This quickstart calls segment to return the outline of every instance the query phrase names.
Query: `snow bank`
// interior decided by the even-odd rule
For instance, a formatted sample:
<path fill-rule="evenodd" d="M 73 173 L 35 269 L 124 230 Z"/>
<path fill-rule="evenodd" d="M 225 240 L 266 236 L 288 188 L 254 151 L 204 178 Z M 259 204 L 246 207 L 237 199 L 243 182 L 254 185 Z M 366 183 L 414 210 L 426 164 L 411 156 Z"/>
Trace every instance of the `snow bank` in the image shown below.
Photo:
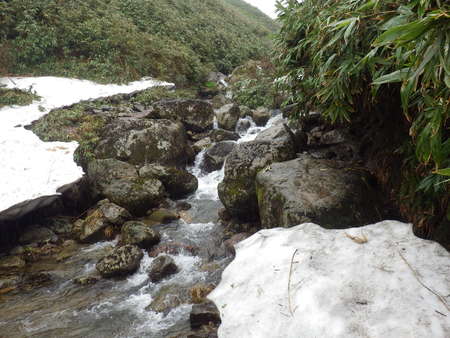
<path fill-rule="evenodd" d="M 261 338 L 358 337 L 435 337 L 450 337 L 450 254 L 438 244 L 417 238 L 412 233 L 410 225 L 393 221 L 386 221 L 360 228 L 343 230 L 326 230 L 314 224 L 305 224 L 289 229 L 274 229 L 261 231 L 237 245 L 237 256 L 224 272 L 219 287 L 208 297 L 215 302 L 221 312 L 222 324 L 219 330 L 219 337 Z M 369 241 L 363 245 L 354 241 L 365 238 Z"/>
<path fill-rule="evenodd" d="M 57 142 L 43 142 L 30 131 L 24 130 L 24 126 L 45 115 L 52 109 L 72 104 L 84 100 L 108 96 L 121 93 L 127 93 L 155 86 L 173 86 L 171 84 L 150 79 L 145 79 L 124 85 L 102 85 L 84 80 L 50 77 L 40 77 L 36 78 L 0 78 L 0 84 L 5 84 L 9 88 L 17 88 L 26 90 L 30 88 L 43 99 L 30 105 L 19 107 L 7 107 L 0 109 L 0 216 L 7 208 L 10 213 L 12 207 L 26 200 L 33 200 L 45 196 L 51 196 L 57 194 L 56 190 L 63 185 L 76 181 L 83 175 L 82 169 L 73 162 L 73 154 L 78 145 L 76 142 L 65 143 Z M 18 216 L 21 211 L 13 210 Z M 23 204 L 17 208 L 25 208 Z"/>

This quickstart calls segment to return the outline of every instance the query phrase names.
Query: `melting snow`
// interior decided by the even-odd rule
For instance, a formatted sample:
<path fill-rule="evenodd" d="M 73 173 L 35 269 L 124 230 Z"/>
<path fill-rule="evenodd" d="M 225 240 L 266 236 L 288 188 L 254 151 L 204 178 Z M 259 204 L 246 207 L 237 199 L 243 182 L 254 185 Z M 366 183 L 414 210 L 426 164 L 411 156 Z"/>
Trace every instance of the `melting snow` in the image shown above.
<path fill-rule="evenodd" d="M 101 85 L 90 81 L 73 79 L 50 77 L 40 77 L 36 78 L 0 78 L 0 84 L 4 84 L 9 88 L 30 89 L 43 98 L 27 106 L 17 107 L 3 107 L 0 111 L 0 212 L 26 200 L 32 200 L 44 196 L 51 196 L 57 194 L 56 190 L 64 185 L 75 181 L 83 175 L 82 169 L 73 162 L 73 155 L 78 145 L 76 142 L 65 143 L 59 142 L 43 142 L 30 131 L 23 129 L 24 126 L 45 115 L 52 109 L 72 104 L 84 100 L 109 96 L 121 93 L 129 93 L 155 86 L 173 86 L 171 84 L 150 79 L 145 79 L 124 85 Z"/>
<path fill-rule="evenodd" d="M 237 245 L 237 254 L 235 259 L 227 268 L 217 289 L 209 296 L 221 310 L 222 322 L 218 337 L 272 338 L 353 337 L 431 337 L 438 338 L 450 337 L 450 254 L 437 243 L 420 239 L 413 235 L 410 225 L 394 221 L 385 221 L 374 225 L 346 230 L 326 230 L 314 224 L 304 224 L 293 228 L 263 230 Z"/>

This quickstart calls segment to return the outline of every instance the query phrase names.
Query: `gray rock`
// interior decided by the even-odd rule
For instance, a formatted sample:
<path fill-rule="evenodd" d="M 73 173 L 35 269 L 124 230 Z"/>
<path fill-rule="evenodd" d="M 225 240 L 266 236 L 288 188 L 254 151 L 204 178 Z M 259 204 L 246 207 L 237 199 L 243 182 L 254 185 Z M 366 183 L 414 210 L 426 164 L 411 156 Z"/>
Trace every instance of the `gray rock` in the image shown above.
<path fill-rule="evenodd" d="M 152 311 L 160 313 L 163 313 L 164 316 L 168 314 L 170 311 L 183 304 L 187 304 L 190 302 L 188 289 L 180 285 L 174 284 L 162 286 L 153 297 L 153 301 L 151 303 L 146 309 L 148 311 Z"/>
<path fill-rule="evenodd" d="M 87 174 L 91 189 L 92 193 L 95 197 L 101 196 L 104 189 L 114 182 L 116 180 L 123 179 L 136 178 L 138 177 L 138 173 L 134 165 L 121 161 L 114 159 L 102 159 L 90 161 L 87 167 Z"/>
<path fill-rule="evenodd" d="M 174 100 L 165 100 L 159 101 L 153 104 L 151 113 L 147 116 L 148 118 L 167 119 L 174 121 L 181 121 L 187 130 L 199 133 L 212 129 L 214 118 L 214 113 L 212 105 L 206 101 L 187 99 L 178 99 Z"/>
<path fill-rule="evenodd" d="M 192 148 L 188 145 L 186 130 L 180 122 L 176 122 L 165 119 L 153 120 L 134 118 L 118 118 L 105 127 L 106 132 L 102 136 L 102 140 L 95 150 L 96 157 L 101 159 L 112 158 L 133 164 L 142 165 L 149 163 L 158 163 L 166 165 L 178 165 L 182 166 L 193 160 L 194 154 Z"/>
<path fill-rule="evenodd" d="M 190 315 L 190 323 L 192 329 L 198 329 L 203 326 L 207 326 L 212 324 L 217 326 L 221 324 L 220 314 L 217 308 L 213 302 L 209 301 L 207 302 L 193 305 Z"/>
<path fill-rule="evenodd" d="M 271 111 L 268 109 L 264 107 L 260 107 L 253 111 L 252 114 L 253 119 L 257 126 L 265 126 L 270 118 L 271 116 Z"/>
<path fill-rule="evenodd" d="M 228 104 L 216 110 L 216 114 L 219 127 L 228 130 L 234 131 L 237 123 L 240 117 L 240 110 L 238 105 L 234 104 Z"/>
<path fill-rule="evenodd" d="M 271 142 L 263 141 L 255 141 L 238 144 L 229 155 L 225 163 L 225 173 L 224 180 L 219 184 L 218 189 L 220 199 L 231 215 L 242 220 L 254 220 L 258 218 L 258 206 L 255 185 L 256 174 L 261 170 L 272 163 L 286 161 L 295 158 L 296 154 L 293 140 L 289 138 L 279 138 Z"/>
<path fill-rule="evenodd" d="M 214 130 L 210 132 L 209 136 L 210 138 L 213 142 L 232 141 L 236 141 L 240 138 L 238 134 L 235 132 L 223 129 L 214 129 Z"/>
<path fill-rule="evenodd" d="M 110 201 L 123 207 L 129 211 L 134 215 L 139 216 L 143 216 L 150 209 L 158 206 L 165 197 L 166 193 L 163 185 L 159 180 L 151 178 L 147 179 L 139 178 L 133 178 L 131 179 L 122 179 L 114 181 L 103 190 L 103 195 L 110 200 Z"/>
<path fill-rule="evenodd" d="M 144 249 L 151 249 L 155 245 L 159 243 L 161 238 L 160 233 L 144 223 L 136 221 L 131 221 L 124 224 L 121 231 L 121 239 L 122 243 L 127 244 L 136 245 Z"/>
<path fill-rule="evenodd" d="M 211 146 L 212 142 L 211 138 L 210 137 L 206 137 L 202 139 L 201 139 L 193 144 L 192 146 L 194 151 L 197 153 L 198 153 L 207 148 Z"/>
<path fill-rule="evenodd" d="M 115 248 L 112 252 L 100 260 L 96 265 L 96 269 L 103 277 L 107 278 L 119 276 L 125 276 L 134 273 L 139 267 L 140 262 L 143 257 L 143 253 L 139 247 L 132 245 L 126 245 L 124 246 Z"/>
<path fill-rule="evenodd" d="M 163 255 L 156 258 L 152 263 L 149 269 L 149 274 L 150 280 L 154 283 L 156 283 L 167 277 L 172 275 L 178 272 L 178 268 L 174 261 L 170 256 Z"/>
<path fill-rule="evenodd" d="M 300 158 L 286 162 L 273 164 L 268 168 L 258 173 L 256 181 L 256 187 L 261 223 L 264 228 L 287 227 L 307 222 L 313 222 L 328 228 L 341 228 L 371 223 L 378 220 L 376 209 L 377 198 L 374 192 L 368 187 L 367 182 L 368 177 L 366 173 L 353 170 L 346 170 L 347 165 L 341 162 L 325 160 L 317 160 L 303 154 Z"/>
<path fill-rule="evenodd" d="M 251 126 L 251 122 L 247 119 L 240 119 L 237 124 L 237 125 L 236 129 L 238 133 L 242 133 L 241 134 L 247 131 Z"/>
<path fill-rule="evenodd" d="M 92 243 L 107 239 L 105 232 L 105 229 L 110 226 L 120 226 L 129 219 L 131 218 L 131 214 L 123 208 L 106 200 L 102 200 L 97 204 L 96 208 L 90 210 L 86 218 L 80 222 L 77 222 L 74 228 L 74 232 L 78 238 L 79 241 L 85 243 Z"/>
<path fill-rule="evenodd" d="M 252 111 L 249 107 L 241 105 L 242 106 L 239 106 L 241 112 L 240 117 L 243 118 L 247 117 L 248 116 L 252 117 Z"/>
<path fill-rule="evenodd" d="M 215 144 L 206 151 L 202 165 L 201 164 L 202 169 L 208 172 L 216 171 L 221 169 L 224 163 L 226 158 L 236 146 L 236 143 L 231 141 L 220 142 Z"/>
<path fill-rule="evenodd" d="M 7 257 L 0 258 L 0 274 L 5 275 L 17 273 L 21 271 L 25 268 L 26 264 L 26 263 L 23 259 L 18 256 L 5 256 Z"/>
<path fill-rule="evenodd" d="M 47 228 L 45 227 L 31 226 L 20 236 L 19 241 L 19 243 L 23 245 L 26 244 L 36 243 L 55 242 L 59 239 L 58 238 L 54 232 Z"/>
<path fill-rule="evenodd" d="M 170 197 L 175 199 L 183 197 L 193 193 L 198 189 L 198 180 L 196 177 L 185 170 L 172 167 L 168 167 L 155 164 L 151 164 L 143 167 L 138 171 L 141 178 L 152 178 L 157 179 L 162 182 L 166 191 L 167 191 Z"/>

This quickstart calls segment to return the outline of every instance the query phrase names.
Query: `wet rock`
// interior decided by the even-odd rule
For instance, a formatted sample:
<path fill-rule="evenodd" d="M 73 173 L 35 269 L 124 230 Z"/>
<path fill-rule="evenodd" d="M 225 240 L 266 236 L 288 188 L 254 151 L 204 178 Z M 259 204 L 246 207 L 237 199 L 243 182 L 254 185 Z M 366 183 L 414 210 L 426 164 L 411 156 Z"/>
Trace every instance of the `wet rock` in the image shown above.
<path fill-rule="evenodd" d="M 105 127 L 106 131 L 95 151 L 96 157 L 101 159 L 112 158 L 133 164 L 142 165 L 153 162 L 168 165 L 182 166 L 192 161 L 194 156 L 193 149 L 189 146 L 185 129 L 181 123 L 163 119 L 159 120 L 152 120 L 133 118 L 120 118 L 115 120 Z"/>
<path fill-rule="evenodd" d="M 90 161 L 87 167 L 87 174 L 90 184 L 92 193 L 95 198 L 102 195 L 104 189 L 114 182 L 116 180 L 134 178 L 138 177 L 138 172 L 134 165 L 114 159 L 102 159 Z"/>
<path fill-rule="evenodd" d="M 54 217 L 50 219 L 47 219 L 45 222 L 46 227 L 47 227 L 56 234 L 59 235 L 65 236 L 70 234 L 72 230 L 73 224 L 73 219 L 70 217 Z"/>
<path fill-rule="evenodd" d="M 141 222 L 135 221 L 131 221 L 124 224 L 121 232 L 122 236 L 121 239 L 122 243 L 127 244 L 136 245 L 144 249 L 149 249 L 160 242 L 161 237 L 159 232 Z"/>
<path fill-rule="evenodd" d="M 303 155 L 299 158 L 288 162 L 272 164 L 270 169 L 257 173 L 256 185 L 261 223 L 263 228 L 288 227 L 307 222 L 313 222 L 328 228 L 337 228 L 368 224 L 376 221 L 379 217 L 376 211 L 377 201 L 377 196 L 368 185 L 369 178 L 366 172 L 351 171 L 347 170 L 348 164 L 336 161 L 322 160 L 316 160 L 307 155 Z"/>
<path fill-rule="evenodd" d="M 223 129 L 214 129 L 214 130 L 210 132 L 209 136 L 210 138 L 213 142 L 232 141 L 236 141 L 240 138 L 238 134 L 235 132 Z"/>
<path fill-rule="evenodd" d="M 206 101 L 189 99 L 177 99 L 175 100 L 165 100 L 159 101 L 153 104 L 151 113 L 147 116 L 148 118 L 165 119 L 176 121 L 181 121 L 186 129 L 187 130 L 199 133 L 212 129 L 214 118 L 214 113 L 212 105 Z"/>
<path fill-rule="evenodd" d="M 150 213 L 147 219 L 152 221 L 156 223 L 157 224 L 167 224 L 177 220 L 180 218 L 179 214 L 167 209 L 159 209 Z"/>
<path fill-rule="evenodd" d="M 241 105 L 242 106 L 239 106 L 241 112 L 240 117 L 243 118 L 247 117 L 248 116 L 252 117 L 252 111 L 249 107 Z"/>
<path fill-rule="evenodd" d="M 218 191 L 220 199 L 226 208 L 232 216 L 244 220 L 253 220 L 258 218 L 258 206 L 255 185 L 256 174 L 263 169 L 272 163 L 290 160 L 296 157 L 294 142 L 289 138 L 279 138 L 271 142 L 263 141 L 255 141 L 238 144 L 229 155 L 225 164 L 225 173 L 224 180 L 218 185 Z"/>
<path fill-rule="evenodd" d="M 160 180 L 171 198 L 180 198 L 190 194 L 196 191 L 198 187 L 198 181 L 195 176 L 185 170 L 173 167 L 169 167 L 156 164 L 150 164 L 143 167 L 138 171 L 141 178 L 152 178 Z"/>
<path fill-rule="evenodd" d="M 217 109 L 231 102 L 230 101 L 224 94 L 219 94 L 215 96 L 214 96 L 212 100 L 212 104 L 214 109 Z"/>
<path fill-rule="evenodd" d="M 27 291 L 37 288 L 38 288 L 50 285 L 53 281 L 53 280 L 50 274 L 46 273 L 39 272 L 37 273 L 33 273 L 25 276 L 21 283 L 21 288 Z"/>
<path fill-rule="evenodd" d="M 240 117 L 240 110 L 238 105 L 234 104 L 228 104 L 216 110 L 216 114 L 219 127 L 223 129 L 234 131 L 237 123 Z"/>
<path fill-rule="evenodd" d="M 82 276 L 84 277 L 79 277 L 74 279 L 73 282 L 78 285 L 83 286 L 93 285 L 97 283 L 99 280 L 99 278 L 92 276 Z"/>
<path fill-rule="evenodd" d="M 231 141 L 220 142 L 215 144 L 205 152 L 204 159 L 201 168 L 207 172 L 212 172 L 221 169 L 224 163 L 226 158 L 236 146 L 236 143 Z"/>
<path fill-rule="evenodd" d="M 235 249 L 235 245 L 251 236 L 250 235 L 249 233 L 240 233 L 234 235 L 229 239 L 224 242 L 225 247 L 227 252 L 234 256 L 236 253 Z"/>
<path fill-rule="evenodd" d="M 7 275 L 14 274 L 20 272 L 25 268 L 26 264 L 26 263 L 23 259 L 18 256 L 5 256 L 7 257 L 0 258 L 0 274 L 3 275 Z"/>
<path fill-rule="evenodd" d="M 221 321 L 219 312 L 215 304 L 210 301 L 201 304 L 197 304 L 193 306 L 190 314 L 190 323 L 192 329 L 198 329 L 203 326 L 212 324 L 213 325 L 220 325 Z"/>
<path fill-rule="evenodd" d="M 180 201 L 178 202 L 177 202 L 176 206 L 177 210 L 182 211 L 186 211 L 191 209 L 192 207 L 193 206 L 189 203 L 185 201 Z"/>
<path fill-rule="evenodd" d="M 31 226 L 19 237 L 19 243 L 25 245 L 23 244 L 39 243 L 37 244 L 49 242 L 55 243 L 58 239 L 55 233 L 46 227 Z"/>
<path fill-rule="evenodd" d="M 211 146 L 212 142 L 211 138 L 210 137 L 206 137 L 196 142 L 192 145 L 193 149 L 196 153 L 198 153 L 207 148 Z"/>
<path fill-rule="evenodd" d="M 163 255 L 156 258 L 152 263 L 149 269 L 149 274 L 150 280 L 154 283 L 156 283 L 167 277 L 168 277 L 178 272 L 178 268 L 174 261 L 170 256 Z"/>
<path fill-rule="evenodd" d="M 115 203 L 129 210 L 133 215 L 142 216 L 150 209 L 159 205 L 160 202 L 165 199 L 166 193 L 163 185 L 158 179 L 150 179 L 135 178 L 131 179 L 122 179 L 114 181 L 103 190 L 103 195 L 114 203 Z"/>
<path fill-rule="evenodd" d="M 190 290 L 191 299 L 192 303 L 196 304 L 200 304 L 206 302 L 207 300 L 206 298 L 209 293 L 215 288 L 212 284 L 207 285 L 203 284 L 198 284 L 193 287 Z"/>
<path fill-rule="evenodd" d="M 143 253 L 139 247 L 134 245 L 126 245 L 124 246 L 115 248 L 111 253 L 100 260 L 96 265 L 96 269 L 103 277 L 108 278 L 118 276 L 125 276 L 134 273 L 139 267 L 140 262 L 143 257 Z"/>
<path fill-rule="evenodd" d="M 172 242 L 174 243 L 159 244 L 161 245 L 156 246 L 150 251 L 149 252 L 149 256 L 152 257 L 156 257 L 161 254 L 179 255 L 180 254 L 191 255 L 193 256 L 198 254 L 199 250 L 199 248 L 195 246 L 176 242 Z"/>
<path fill-rule="evenodd" d="M 230 214 L 226 208 L 220 208 L 218 212 L 219 219 L 226 222 L 231 220 L 232 218 L 231 214 Z"/>
<path fill-rule="evenodd" d="M 189 297 L 189 293 L 187 289 L 180 285 L 172 284 L 160 288 L 156 295 L 153 296 L 153 300 L 150 305 L 145 309 L 148 311 L 152 311 L 160 313 L 163 313 L 164 316 L 168 314 L 170 311 L 183 304 L 188 304 L 190 300 Z"/>
<path fill-rule="evenodd" d="M 25 247 L 23 246 L 15 246 L 14 248 L 9 251 L 9 254 L 13 256 L 16 255 L 22 255 L 25 251 Z"/>
<path fill-rule="evenodd" d="M 107 200 L 102 200 L 97 204 L 96 208 L 90 211 L 85 219 L 81 222 L 77 222 L 73 232 L 77 234 L 79 241 L 85 243 L 94 243 L 98 241 L 108 239 L 106 228 L 113 226 L 120 226 L 129 219 L 131 218 L 131 214 L 125 209 L 113 203 L 111 203 Z"/>
<path fill-rule="evenodd" d="M 247 119 L 240 119 L 237 124 L 237 125 L 236 129 L 238 133 L 245 133 L 251 126 L 251 122 Z"/>
<path fill-rule="evenodd" d="M 260 107 L 253 111 L 252 113 L 252 117 L 257 126 L 265 126 L 270 118 L 271 116 L 271 111 L 268 109 L 264 107 Z"/>

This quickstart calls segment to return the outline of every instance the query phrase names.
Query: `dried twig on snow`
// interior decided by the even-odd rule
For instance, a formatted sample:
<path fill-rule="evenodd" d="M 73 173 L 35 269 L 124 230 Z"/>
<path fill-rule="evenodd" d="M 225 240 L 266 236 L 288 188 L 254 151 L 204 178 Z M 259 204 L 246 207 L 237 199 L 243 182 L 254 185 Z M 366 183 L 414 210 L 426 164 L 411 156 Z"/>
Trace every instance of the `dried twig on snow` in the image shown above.
<path fill-rule="evenodd" d="M 291 279 L 293 266 L 294 262 L 294 258 L 296 254 L 298 251 L 298 249 L 296 249 L 293 254 L 291 258 L 289 274 L 288 287 L 288 301 L 289 311 L 292 317 L 294 316 L 295 309 L 292 309 L 291 294 Z"/>
<path fill-rule="evenodd" d="M 417 281 L 426 289 L 430 292 L 434 294 L 443 304 L 448 311 L 450 312 L 450 307 L 447 303 L 444 297 L 423 283 L 420 278 L 418 273 L 417 272 L 410 264 L 402 254 L 399 250 L 398 252 L 399 254 L 402 259 L 408 267 L 412 272 Z"/>

